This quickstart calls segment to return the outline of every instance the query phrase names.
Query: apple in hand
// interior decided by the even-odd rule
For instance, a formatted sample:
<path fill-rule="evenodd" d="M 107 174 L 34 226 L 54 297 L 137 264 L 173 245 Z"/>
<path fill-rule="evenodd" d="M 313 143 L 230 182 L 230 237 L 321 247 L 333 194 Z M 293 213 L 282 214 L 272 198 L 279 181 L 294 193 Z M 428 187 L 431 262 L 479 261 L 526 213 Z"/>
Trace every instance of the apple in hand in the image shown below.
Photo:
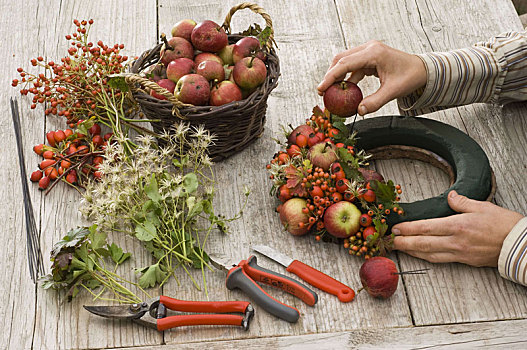
<path fill-rule="evenodd" d="M 166 68 L 166 72 L 167 78 L 171 80 L 176 83 L 183 76 L 192 73 L 194 69 L 194 61 L 188 58 L 177 58 L 169 63 Z"/>
<path fill-rule="evenodd" d="M 196 69 L 196 73 L 203 76 L 209 81 L 216 80 L 220 82 L 225 79 L 225 72 L 223 66 L 219 63 L 215 61 L 203 61 L 198 65 Z"/>
<path fill-rule="evenodd" d="M 192 31 L 196 25 L 195 21 L 191 19 L 185 19 L 176 23 L 173 27 L 171 31 L 172 36 L 175 37 L 181 37 L 190 42 L 191 38 L 191 35 Z"/>
<path fill-rule="evenodd" d="M 303 213 L 302 209 L 307 206 L 307 200 L 300 198 L 293 198 L 286 201 L 282 206 L 280 210 L 280 219 L 286 230 L 293 235 L 298 236 L 306 234 L 309 230 L 308 228 L 309 218 L 309 214 Z"/>
<path fill-rule="evenodd" d="M 233 72 L 235 82 L 243 89 L 247 90 L 251 90 L 261 85 L 265 81 L 267 74 L 267 69 L 263 61 L 257 58 L 253 57 L 246 57 L 235 64 Z"/>
<path fill-rule="evenodd" d="M 172 61 L 178 58 L 183 58 L 181 57 L 192 59 L 194 58 L 194 50 L 190 42 L 180 37 L 173 37 L 168 40 L 170 48 L 163 47 L 160 52 L 161 61 L 166 67 Z"/>
<path fill-rule="evenodd" d="M 233 62 L 235 63 L 239 62 L 242 58 L 248 57 L 255 56 L 261 60 L 265 60 L 265 55 L 261 49 L 259 40 L 254 37 L 244 37 L 236 42 L 232 51 Z"/>
<path fill-rule="evenodd" d="M 347 238 L 356 233 L 357 233 L 360 227 L 360 217 L 362 213 L 360 211 L 354 204 L 346 201 L 340 201 L 329 206 L 324 213 L 324 225 L 327 231 L 332 235 L 338 238 Z"/>
<path fill-rule="evenodd" d="M 167 90 L 171 93 L 174 93 L 175 88 L 175 84 L 172 80 L 166 79 L 162 79 L 156 82 L 156 83 Z M 167 99 L 164 95 L 159 94 L 153 90 L 150 90 L 150 95 L 158 99 L 162 100 L 166 100 Z"/>
<path fill-rule="evenodd" d="M 223 49 L 218 52 L 218 56 L 222 59 L 224 64 L 226 65 L 230 65 L 234 64 L 233 57 L 233 52 L 234 44 L 232 44 L 225 46 Z"/>
<path fill-rule="evenodd" d="M 196 106 L 205 105 L 209 102 L 210 93 L 209 82 L 202 76 L 198 74 L 188 74 L 179 79 L 175 89 L 174 94 L 178 100 L 184 103 L 191 104 Z"/>
<path fill-rule="evenodd" d="M 222 59 L 217 55 L 212 53 L 207 52 L 203 52 L 195 56 L 194 61 L 196 67 L 201 63 L 205 61 L 215 61 L 221 64 L 221 65 L 225 65 Z"/>
<path fill-rule="evenodd" d="M 314 145 L 309 149 L 308 153 L 308 157 L 313 165 L 321 168 L 325 171 L 329 170 L 331 164 L 338 160 L 338 156 L 336 152 L 337 147 L 333 143 L 329 142 L 319 142 Z"/>
<path fill-rule="evenodd" d="M 363 98 L 360 88 L 355 83 L 344 81 L 343 81 L 332 84 L 326 91 L 323 98 L 325 107 L 332 113 L 341 117 L 348 117 L 357 113 L 357 109 Z"/>
<path fill-rule="evenodd" d="M 360 269 L 359 274 L 363 287 L 371 296 L 379 298 L 386 299 L 393 295 L 397 288 L 399 277 L 395 263 L 390 258 L 380 257 L 374 257 L 367 260 L 363 263 Z"/>
<path fill-rule="evenodd" d="M 194 27 L 191 34 L 191 41 L 195 48 L 201 51 L 208 52 L 218 52 L 226 46 L 228 45 L 228 38 L 223 28 L 216 23 L 209 20 L 205 20 Z"/>
<path fill-rule="evenodd" d="M 238 101 L 242 99 L 242 93 L 239 87 L 234 83 L 228 80 L 225 80 L 218 84 L 213 87 L 211 91 L 210 100 L 210 105 L 217 106 L 223 105 L 234 101 Z"/>

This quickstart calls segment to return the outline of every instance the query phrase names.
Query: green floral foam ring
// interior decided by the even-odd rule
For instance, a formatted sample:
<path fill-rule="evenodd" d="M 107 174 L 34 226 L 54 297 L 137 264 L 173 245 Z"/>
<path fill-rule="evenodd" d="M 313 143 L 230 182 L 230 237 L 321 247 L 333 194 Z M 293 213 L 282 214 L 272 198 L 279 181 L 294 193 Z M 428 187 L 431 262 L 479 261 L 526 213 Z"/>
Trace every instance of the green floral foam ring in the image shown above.
<path fill-rule="evenodd" d="M 413 147 L 429 151 L 445 160 L 450 166 L 453 171 L 454 181 L 446 191 L 435 197 L 408 203 L 399 204 L 405 213 L 401 216 L 394 213 L 390 214 L 387 219 L 390 228 L 399 222 L 419 220 L 449 216 L 456 213 L 448 206 L 447 196 L 450 191 L 454 190 L 463 195 L 476 200 L 489 200 L 492 196 L 494 188 L 493 174 L 487 156 L 478 143 L 465 133 L 454 127 L 438 121 L 420 117 L 390 116 L 382 116 L 361 120 L 355 123 L 353 130 L 357 132 L 357 148 L 369 151 L 383 147 L 396 145 Z M 348 124 L 350 131 L 352 126 Z"/>

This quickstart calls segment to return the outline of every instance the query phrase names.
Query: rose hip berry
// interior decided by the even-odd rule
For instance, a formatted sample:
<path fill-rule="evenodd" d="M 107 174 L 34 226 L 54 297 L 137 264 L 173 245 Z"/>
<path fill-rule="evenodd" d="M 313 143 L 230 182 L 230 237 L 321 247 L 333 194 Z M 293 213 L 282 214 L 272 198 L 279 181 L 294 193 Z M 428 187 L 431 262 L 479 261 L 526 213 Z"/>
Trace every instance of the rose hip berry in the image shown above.
<path fill-rule="evenodd" d="M 35 170 L 31 175 L 30 180 L 33 182 L 38 182 L 43 176 L 43 175 L 42 171 L 38 170 Z"/>

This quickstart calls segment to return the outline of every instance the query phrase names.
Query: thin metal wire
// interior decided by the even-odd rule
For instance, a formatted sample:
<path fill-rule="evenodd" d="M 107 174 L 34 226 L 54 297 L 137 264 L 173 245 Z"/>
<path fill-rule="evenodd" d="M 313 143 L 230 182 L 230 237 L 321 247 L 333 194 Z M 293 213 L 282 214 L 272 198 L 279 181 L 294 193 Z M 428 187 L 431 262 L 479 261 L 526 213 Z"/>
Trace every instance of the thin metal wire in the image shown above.
<path fill-rule="evenodd" d="M 17 100 L 12 98 L 11 99 L 11 108 L 19 159 L 20 171 L 24 204 L 26 231 L 26 244 L 30 276 L 34 283 L 36 283 L 39 276 L 44 274 L 44 268 L 42 255 L 40 245 L 40 241 L 35 221 L 28 184 L 23 151 L 21 132 L 20 119 Z"/>

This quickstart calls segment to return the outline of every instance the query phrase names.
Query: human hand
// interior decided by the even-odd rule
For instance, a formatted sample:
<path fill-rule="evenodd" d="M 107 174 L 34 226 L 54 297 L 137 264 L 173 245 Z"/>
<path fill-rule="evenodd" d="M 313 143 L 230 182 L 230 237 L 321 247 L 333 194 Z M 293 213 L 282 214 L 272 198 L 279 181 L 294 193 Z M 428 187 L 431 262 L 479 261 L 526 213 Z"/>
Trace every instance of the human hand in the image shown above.
<path fill-rule="evenodd" d="M 352 75 L 346 80 L 357 83 L 365 77 L 373 75 L 379 78 L 381 86 L 376 92 L 364 98 L 358 108 L 358 114 L 363 115 L 376 111 L 392 99 L 405 96 L 426 85 L 427 73 L 424 63 L 418 56 L 397 50 L 377 41 L 371 41 L 338 54 L 334 58 L 331 65 L 324 78 L 317 88 L 319 95 L 323 94 L 334 82 L 344 80 L 348 72 Z"/>
<path fill-rule="evenodd" d="M 460 213 L 449 217 L 400 223 L 393 227 L 392 231 L 396 236 L 394 242 L 394 248 L 416 257 L 435 263 L 458 262 L 474 266 L 489 266 L 496 267 L 504 239 L 516 224 L 523 216 L 518 213 L 502 208 L 491 203 L 473 200 L 451 191 L 448 196 L 448 203 L 453 210 Z"/>

